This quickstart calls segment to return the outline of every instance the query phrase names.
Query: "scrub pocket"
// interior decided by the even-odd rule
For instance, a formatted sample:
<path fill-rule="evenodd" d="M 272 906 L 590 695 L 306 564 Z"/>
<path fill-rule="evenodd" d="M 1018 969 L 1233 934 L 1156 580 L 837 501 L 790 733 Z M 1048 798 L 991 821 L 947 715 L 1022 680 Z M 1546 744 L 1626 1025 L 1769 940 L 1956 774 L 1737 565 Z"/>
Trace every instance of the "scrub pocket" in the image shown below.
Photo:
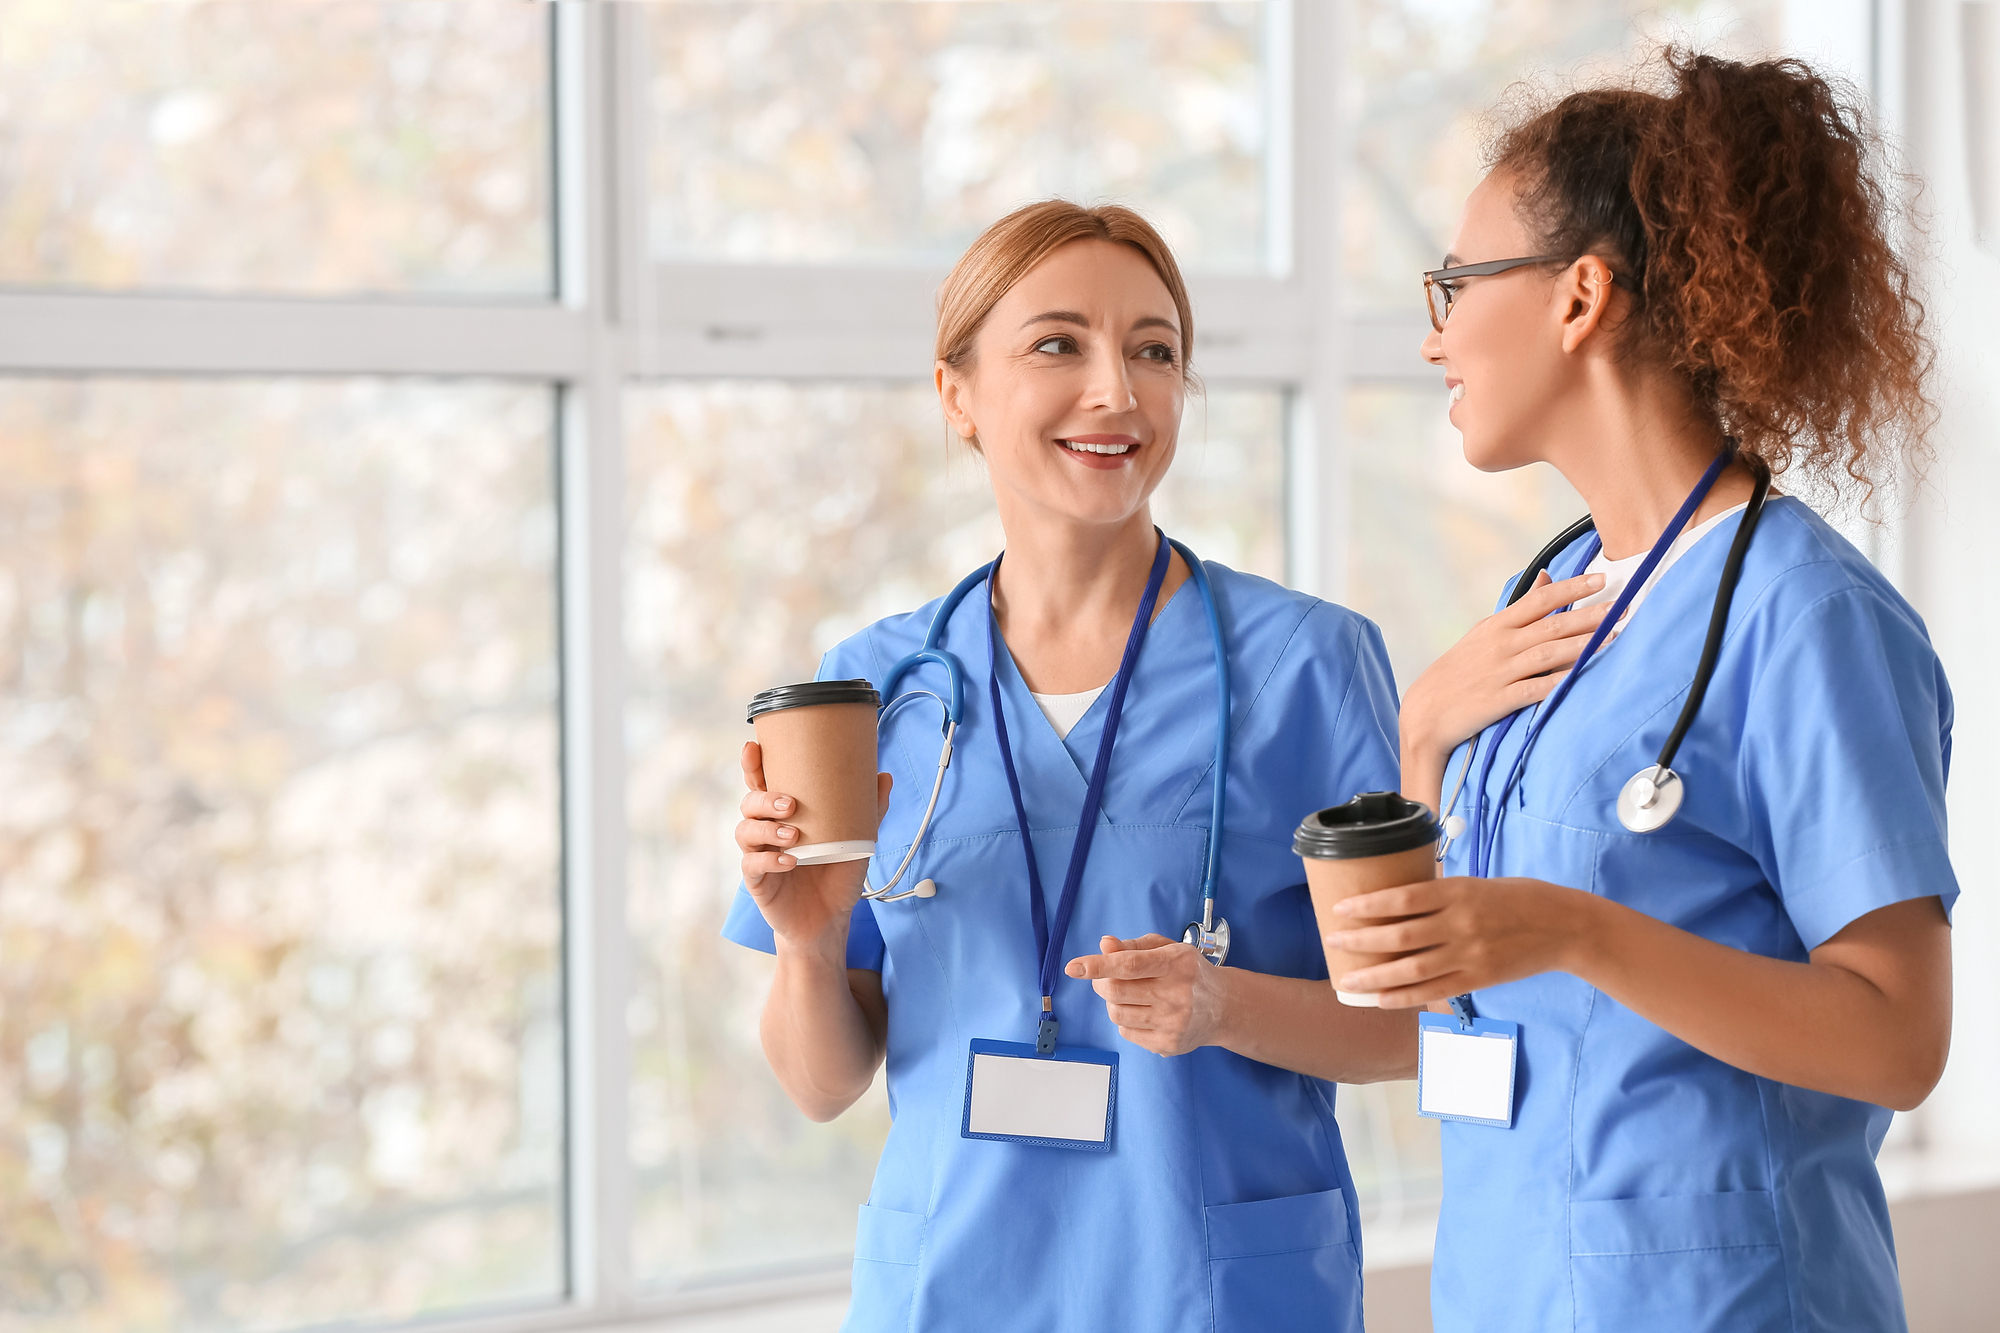
<path fill-rule="evenodd" d="M 1215 1333 L 1362 1333 L 1361 1276 L 1343 1191 L 1335 1190 L 1254 1202 L 1212 1206 L 1205 1208 Z"/>
<path fill-rule="evenodd" d="M 869 1333 L 909 1329 L 926 1221 L 925 1216 L 863 1204 L 858 1212 L 850 1307 L 843 1328 L 844 1333 Z"/>
<path fill-rule="evenodd" d="M 1767 1191 L 1734 1192 L 1571 1203 L 1571 1260 L 1577 1333 L 1629 1333 L 1636 1328 L 1670 1328 L 1679 1333 L 1772 1333 L 1793 1328 L 1774 1200 Z"/>

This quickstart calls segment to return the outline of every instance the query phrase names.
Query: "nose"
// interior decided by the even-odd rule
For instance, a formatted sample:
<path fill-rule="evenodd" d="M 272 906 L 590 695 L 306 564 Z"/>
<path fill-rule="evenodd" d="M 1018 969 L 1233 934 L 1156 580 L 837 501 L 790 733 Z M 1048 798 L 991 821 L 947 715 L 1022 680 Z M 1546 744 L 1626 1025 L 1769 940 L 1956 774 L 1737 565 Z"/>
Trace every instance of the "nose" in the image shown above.
<path fill-rule="evenodd" d="M 1107 339 L 1091 350 L 1089 361 L 1090 371 L 1082 406 L 1089 409 L 1123 413 L 1136 409 L 1137 402 L 1122 349 Z"/>
<path fill-rule="evenodd" d="M 1427 363 L 1440 367 L 1445 364 L 1441 332 L 1434 329 L 1427 333 L 1420 346 L 1420 354 Z"/>

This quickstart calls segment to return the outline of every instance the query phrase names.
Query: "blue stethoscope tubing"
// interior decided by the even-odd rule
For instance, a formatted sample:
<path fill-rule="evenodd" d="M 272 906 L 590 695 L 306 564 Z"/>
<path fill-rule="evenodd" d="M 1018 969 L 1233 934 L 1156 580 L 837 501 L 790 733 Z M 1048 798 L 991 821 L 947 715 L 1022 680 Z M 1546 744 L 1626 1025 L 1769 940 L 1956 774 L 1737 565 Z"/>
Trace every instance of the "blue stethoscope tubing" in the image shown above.
<path fill-rule="evenodd" d="M 968 594 L 990 578 L 995 562 L 990 562 L 966 576 L 943 598 L 934 614 L 921 648 L 898 661 L 882 680 L 881 693 L 885 701 L 881 716 L 885 721 L 892 709 L 911 698 L 936 698 L 943 709 L 943 744 L 929 804 L 907 854 L 889 882 L 880 888 L 866 887 L 862 896 L 878 903 L 931 894 L 918 892 L 931 881 L 899 893 L 893 892 L 912 862 L 928 830 L 951 757 L 954 738 L 963 717 L 966 671 L 959 658 L 941 645 L 948 622 Z M 1212 961 L 1221 962 L 1228 949 L 1228 924 L 1216 918 L 1214 910 L 1223 831 L 1231 702 L 1226 641 L 1214 592 L 1202 562 L 1181 542 L 1165 538 L 1186 564 L 1206 612 L 1215 656 L 1217 688 L 1216 734 L 1211 781 L 1211 812 L 1201 889 L 1201 920 L 1190 923 L 1183 939 L 1201 949 Z M 941 667 L 947 678 L 946 696 L 916 689 L 898 697 L 895 689 L 907 673 L 926 663 Z"/>

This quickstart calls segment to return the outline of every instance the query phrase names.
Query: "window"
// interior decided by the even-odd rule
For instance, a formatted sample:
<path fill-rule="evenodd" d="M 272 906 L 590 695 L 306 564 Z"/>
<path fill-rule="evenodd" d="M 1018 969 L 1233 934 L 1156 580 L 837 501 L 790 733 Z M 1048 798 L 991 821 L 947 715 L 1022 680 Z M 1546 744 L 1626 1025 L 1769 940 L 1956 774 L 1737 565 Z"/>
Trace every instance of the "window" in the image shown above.
<path fill-rule="evenodd" d="M 246 0 L 175 4 L 112 0 L 80 6 L 6 0 L 0 9 L 0 283 L 111 288 L 189 288 L 311 293 L 364 292 L 546 293 L 550 288 L 548 15 L 541 7 L 438 0 L 368 3 L 351 0 L 305 0 L 278 7 Z"/>
<path fill-rule="evenodd" d="M 664 5 L 653 14 L 650 188 L 654 203 L 650 242 L 657 257 L 774 262 L 923 262 L 945 266 L 993 219 L 1021 202 L 1050 195 L 1124 200 L 1149 213 L 1190 268 L 1255 273 L 1283 263 L 1270 245 L 1269 102 L 1264 75 L 1274 4 L 1085 0 L 1059 4 L 977 0 L 737 3 Z M 1144 71 L 1143 77 L 1102 77 L 1105 70 Z"/>
<path fill-rule="evenodd" d="M 10 797 L 0 836 L 0 1011 L 7 1066 L 25 1071 L 0 1126 L 0 1224 L 11 1238 L 0 1272 L 9 1310 L 70 1327 L 262 1327 L 412 1315 L 445 1303 L 555 1297 L 563 1288 L 563 1134 L 552 394 L 536 386 L 380 379 L 205 381 L 91 377 L 0 380 L 0 763 Z"/>

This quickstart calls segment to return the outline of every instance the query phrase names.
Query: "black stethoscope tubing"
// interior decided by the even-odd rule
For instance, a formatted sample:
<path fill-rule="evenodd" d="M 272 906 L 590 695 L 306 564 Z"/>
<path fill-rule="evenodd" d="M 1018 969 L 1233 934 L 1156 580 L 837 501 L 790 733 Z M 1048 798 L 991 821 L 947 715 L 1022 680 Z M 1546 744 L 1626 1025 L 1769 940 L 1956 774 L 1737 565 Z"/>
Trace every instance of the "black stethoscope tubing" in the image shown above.
<path fill-rule="evenodd" d="M 1760 460 L 1744 455 L 1755 472 L 1754 490 L 1738 525 L 1720 577 L 1701 654 L 1682 709 L 1657 757 L 1645 794 L 1648 804 L 1658 784 L 1675 780 L 1671 766 L 1702 705 L 1716 669 L 1734 595 L 1740 579 L 1743 564 L 1770 489 L 1770 473 Z M 1511 588 L 1506 604 L 1512 606 L 1533 589 L 1536 580 L 1573 543 L 1596 529 L 1593 517 L 1587 515 L 1570 525 L 1544 546 Z M 1634 777 L 1635 784 L 1648 775 L 1644 772 Z"/>

